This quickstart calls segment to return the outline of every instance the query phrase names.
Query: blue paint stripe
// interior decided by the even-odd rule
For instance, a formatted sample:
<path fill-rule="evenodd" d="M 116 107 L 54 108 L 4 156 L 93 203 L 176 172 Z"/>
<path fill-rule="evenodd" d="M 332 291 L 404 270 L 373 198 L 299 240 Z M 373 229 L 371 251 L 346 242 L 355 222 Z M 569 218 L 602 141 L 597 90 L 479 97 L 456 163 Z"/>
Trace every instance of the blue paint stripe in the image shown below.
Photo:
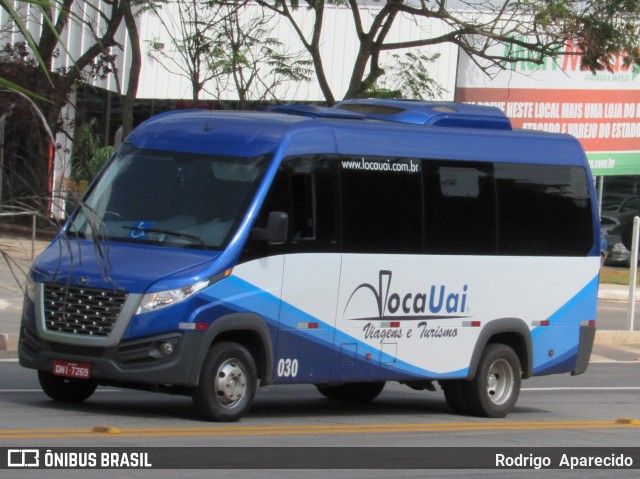
<path fill-rule="evenodd" d="M 260 312 L 270 326 L 278 327 L 278 316 L 272 313 L 279 311 L 280 329 L 289 329 L 295 334 L 311 340 L 321 347 L 333 350 L 335 344 L 353 343 L 357 344 L 357 360 L 370 362 L 365 359 L 367 354 L 371 354 L 375 358 L 380 357 L 381 364 L 375 366 L 381 369 L 391 369 L 396 372 L 416 377 L 445 378 L 463 377 L 467 375 L 468 368 L 446 373 L 438 373 L 424 369 L 394 358 L 386 354 L 364 342 L 349 335 L 327 323 L 284 301 L 280 301 L 277 297 L 236 276 L 232 275 L 207 289 L 202 292 L 203 297 L 211 301 L 212 305 L 223 305 L 242 311 Z M 313 322 L 318 323 L 318 329 L 334 331 L 334 343 L 325 339 L 326 335 L 313 336 L 304 334 L 304 330 L 296 330 L 299 322 Z"/>
<path fill-rule="evenodd" d="M 535 375 L 552 370 L 563 363 L 567 372 L 571 369 L 571 358 L 575 358 L 578 350 L 577 346 L 581 321 L 596 320 L 598 280 L 597 274 L 589 283 L 566 303 L 547 318 L 550 326 L 538 327 L 534 328 L 531 333 L 534 350 L 534 358 L 533 371 Z M 548 354 L 549 349 L 554 349 L 554 356 L 550 358 Z"/>
<path fill-rule="evenodd" d="M 387 354 L 292 305 L 281 300 L 276 296 L 236 276 L 231 276 L 203 291 L 203 297 L 210 301 L 212 306 L 223 305 L 239 311 L 259 312 L 271 327 L 285 329 L 314 342 L 320 347 L 334 350 L 334 344 L 357 343 L 357 360 L 365 362 L 367 353 L 380 360 L 378 368 L 417 377 L 446 378 L 466 377 L 469 368 L 443 373 L 437 373 L 397 359 Z M 570 358 L 576 354 L 576 341 L 579 336 L 580 321 L 596 317 L 598 275 L 578 293 L 549 317 L 550 327 L 536 327 L 531 331 L 534 348 L 534 362 L 533 369 L 535 374 L 552 369 L 562 363 L 571 364 Z M 318 324 L 318 329 L 329 331 L 333 331 L 334 342 L 325 339 L 333 335 L 307 335 L 304 330 L 297 330 L 297 324 L 303 322 L 313 322 Z M 546 353 L 552 343 L 556 354 L 550 359 Z"/>

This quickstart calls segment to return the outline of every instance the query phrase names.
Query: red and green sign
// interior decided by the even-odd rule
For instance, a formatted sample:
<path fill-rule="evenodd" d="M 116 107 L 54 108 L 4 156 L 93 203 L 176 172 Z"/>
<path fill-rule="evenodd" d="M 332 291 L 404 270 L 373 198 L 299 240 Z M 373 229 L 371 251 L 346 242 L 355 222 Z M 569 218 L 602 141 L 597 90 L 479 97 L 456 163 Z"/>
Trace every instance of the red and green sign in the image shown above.
<path fill-rule="evenodd" d="M 580 70 L 577 56 L 562 57 L 560 61 L 548 61 L 540 65 L 529 62 L 510 65 L 510 69 L 499 72 L 491 79 L 463 54 L 458 65 L 458 79 L 456 91 L 456 101 L 496 106 L 505 112 L 514 127 L 570 134 L 578 138 L 587 153 L 594 175 L 640 175 L 640 70 L 626 67 L 619 61 L 614 66 L 614 71 L 594 74 Z"/>

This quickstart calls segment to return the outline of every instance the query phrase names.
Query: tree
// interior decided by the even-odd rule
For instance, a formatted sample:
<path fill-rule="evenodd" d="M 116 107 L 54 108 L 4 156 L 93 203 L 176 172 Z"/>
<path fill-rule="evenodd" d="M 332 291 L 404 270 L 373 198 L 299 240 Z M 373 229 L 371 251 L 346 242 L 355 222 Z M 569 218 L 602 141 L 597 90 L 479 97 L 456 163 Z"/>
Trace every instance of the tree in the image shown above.
<path fill-rule="evenodd" d="M 419 100 L 438 99 L 446 92 L 445 88 L 429 75 L 429 65 L 439 58 L 440 54 L 430 55 L 419 51 L 414 52 L 398 53 L 392 54 L 393 64 L 383 66 L 385 74 L 377 80 L 375 84 L 369 87 L 364 93 L 367 97 L 376 98 L 407 98 Z"/>
<path fill-rule="evenodd" d="M 158 39 L 150 43 L 148 54 L 167 70 L 187 78 L 191 84 L 193 102 L 197 108 L 202 92 L 213 94 L 222 102 L 231 95 L 237 96 L 240 108 L 247 108 L 251 101 L 276 100 L 279 86 L 286 80 L 307 81 L 311 75 L 310 62 L 301 57 L 301 52 L 287 51 L 281 41 L 273 36 L 271 23 L 274 15 L 267 15 L 261 8 L 250 7 L 248 1 L 230 2 L 223 0 L 190 0 L 186 2 L 170 2 L 171 9 L 153 8 L 169 37 L 172 45 L 167 46 Z"/>
<path fill-rule="evenodd" d="M 163 14 L 162 7 L 151 4 L 151 8 L 169 35 L 172 44 L 168 46 L 156 41 L 150 43 L 148 55 L 159 62 L 166 70 L 172 73 L 177 73 L 188 79 L 191 85 L 193 103 L 197 106 L 202 92 L 206 83 L 221 73 L 216 70 L 212 70 L 207 59 L 218 46 L 216 31 L 217 26 L 223 21 L 224 16 L 240 7 L 243 3 L 231 4 L 231 8 L 226 8 L 224 3 L 207 0 L 182 0 L 168 3 L 172 9 L 167 15 Z"/>
<path fill-rule="evenodd" d="M 222 95 L 224 90 L 235 93 L 239 101 L 239 109 L 249 109 L 251 101 L 278 100 L 278 87 L 286 81 L 300 82 L 309 80 L 313 72 L 311 62 L 301 56 L 301 52 L 288 52 L 281 41 L 272 36 L 272 24 L 274 15 L 266 15 L 258 9 L 233 9 L 227 12 L 216 29 L 216 47 L 209 53 L 210 70 L 220 72 L 217 76 L 218 96 Z"/>
<path fill-rule="evenodd" d="M 88 121 L 75 129 L 73 149 L 72 150 L 72 159 L 71 178 L 74 182 L 78 183 L 83 180 L 89 182 L 98 174 L 114 150 L 113 146 L 104 146 L 99 135 L 95 132 L 97 125 L 96 118 L 92 118 Z"/>
<path fill-rule="evenodd" d="M 379 9 L 370 14 L 370 3 L 366 10 L 358 0 L 338 0 L 337 3 L 350 9 L 352 24 L 358 40 L 358 49 L 345 98 L 362 97 L 385 72 L 380 63 L 381 53 L 448 43 L 453 43 L 476 61 L 484 60 L 481 67 L 504 67 L 505 63 L 525 61 L 522 57 L 513 58 L 508 55 L 512 49 L 519 48 L 532 52 L 527 61 L 543 62 L 546 58 L 559 56 L 566 41 L 572 39 L 577 41 L 583 67 L 594 71 L 610 67 L 611 57 L 615 54 L 622 54 L 627 64 L 640 64 L 640 2 L 632 0 L 458 0 L 454 2 L 447 0 L 420 1 L 384 0 Z M 322 57 L 321 49 L 325 10 L 328 3 L 324 0 L 256 0 L 260 5 L 286 18 L 313 59 L 317 79 L 327 102 L 331 104 L 335 102 L 335 95 L 326 77 L 324 66 L 327 59 Z M 389 40 L 389 33 L 400 15 L 407 16 L 417 22 L 428 20 L 442 26 L 438 33 L 398 42 Z M 306 32 L 294 12 L 303 6 L 313 15 L 313 26 Z M 495 55 L 495 45 L 503 45 L 505 54 Z"/>
<path fill-rule="evenodd" d="M 73 14 L 73 6 L 80 0 L 56 0 L 57 16 L 54 29 L 42 26 L 40 39 L 37 46 L 38 52 L 49 72 L 55 75 L 55 84 L 53 89 L 49 88 L 40 74 L 37 79 L 38 93 L 42 92 L 46 97 L 50 98 L 51 103 L 42 103 L 42 109 L 47 112 L 49 126 L 56 126 L 53 131 L 59 131 L 60 112 L 68 100 L 69 95 L 74 87 L 81 81 L 85 81 L 91 77 L 103 77 L 112 72 L 110 66 L 114 53 L 110 50 L 118 45 L 115 36 L 124 15 L 123 0 L 112 0 L 104 1 L 105 9 L 100 11 L 90 2 L 84 2 L 86 9 L 94 9 L 94 14 L 81 19 Z M 87 30 L 93 33 L 94 39 L 70 67 L 55 69 L 54 60 L 59 53 L 60 43 L 60 35 L 71 21 L 83 23 Z M 53 5 L 46 11 L 49 17 L 53 17 Z"/>
<path fill-rule="evenodd" d="M 123 0 L 102 0 L 103 10 L 98 10 L 97 3 L 77 0 L 56 0 L 51 2 L 18 2 L 22 4 L 34 3 L 38 6 L 37 15 L 30 17 L 29 22 L 39 23 L 40 36 L 37 40 L 29 35 L 25 36 L 25 41 L 5 45 L 1 55 L 0 75 L 5 85 L 13 84 L 35 95 L 35 103 L 45 119 L 50 131 L 56 134 L 65 130 L 64 120 L 61 113 L 75 87 L 81 82 L 93 78 L 103 78 L 110 74 L 114 56 L 113 48 L 117 47 L 116 34 L 124 15 Z M 33 145 L 33 154 L 25 155 L 25 161 L 29 161 L 28 176 L 23 180 L 31 187 L 33 196 L 43 202 L 49 193 L 48 174 L 48 164 L 51 144 L 50 139 L 36 130 L 25 130 L 31 137 L 26 143 Z M 56 59 L 65 46 L 60 37 L 72 22 L 80 24 L 84 30 L 92 33 L 93 39 L 68 66 L 56 67 Z M 2 0 L 2 8 L 9 13 L 17 29 L 24 35 L 27 29 L 18 11 L 14 10 L 8 0 Z M 84 12 L 82 18 L 74 12 Z"/>
<path fill-rule="evenodd" d="M 37 49 L 36 42 L 31 34 L 30 30 L 24 22 L 22 16 L 14 7 L 10 0 L 0 0 L 0 4 L 5 12 L 7 12 L 15 28 L 22 36 L 40 62 L 40 66 L 45 76 L 50 76 L 41 58 Z M 20 85 L 0 76 L 0 86 L 6 91 L 14 91 L 41 99 L 36 93 L 26 89 Z M 44 21 L 52 30 L 56 34 L 53 24 L 45 8 L 49 5 L 45 2 L 41 3 L 34 2 L 36 10 L 38 9 Z M 11 30 L 12 26 L 2 25 L 3 30 L 2 34 L 6 33 L 4 29 Z"/>
<path fill-rule="evenodd" d="M 132 54 L 127 89 L 123 99 L 122 108 L 122 139 L 126 138 L 133 128 L 133 112 L 142 64 L 142 55 L 140 43 L 140 39 L 131 0 L 123 0 L 123 15 L 130 43 Z"/>

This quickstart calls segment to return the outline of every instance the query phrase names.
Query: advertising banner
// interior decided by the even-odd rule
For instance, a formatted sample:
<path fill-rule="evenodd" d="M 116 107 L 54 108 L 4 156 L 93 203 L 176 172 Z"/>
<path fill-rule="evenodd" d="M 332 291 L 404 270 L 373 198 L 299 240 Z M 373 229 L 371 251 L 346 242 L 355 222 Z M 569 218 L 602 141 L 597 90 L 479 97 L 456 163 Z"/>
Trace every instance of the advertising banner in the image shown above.
<path fill-rule="evenodd" d="M 460 53 L 455 100 L 462 102 L 495 106 L 503 110 L 510 119 L 514 128 L 520 128 L 570 134 L 578 138 L 586 152 L 594 175 L 640 175 L 640 67 L 628 67 L 623 64 L 621 57 L 615 58 L 612 64 L 612 71 L 603 71 L 595 74 L 580 69 L 580 59 L 574 44 L 568 43 L 565 50 L 568 55 L 553 59 L 546 59 L 542 64 L 526 61 L 519 63 L 504 64 L 505 70 L 494 70 L 495 75 L 488 76 L 464 53 Z M 512 52 L 511 58 L 517 57 L 526 60 L 531 53 L 521 50 Z"/>

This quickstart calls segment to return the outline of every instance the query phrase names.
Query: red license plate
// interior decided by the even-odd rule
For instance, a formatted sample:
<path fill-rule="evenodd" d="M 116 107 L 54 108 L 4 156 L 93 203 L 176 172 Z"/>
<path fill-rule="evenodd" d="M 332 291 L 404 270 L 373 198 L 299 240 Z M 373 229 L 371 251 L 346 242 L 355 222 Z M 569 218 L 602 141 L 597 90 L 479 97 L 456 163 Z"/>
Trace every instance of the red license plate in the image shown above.
<path fill-rule="evenodd" d="M 54 360 L 53 367 L 53 374 L 59 376 L 82 379 L 89 379 L 91 376 L 91 363 L 81 363 L 62 360 Z"/>

